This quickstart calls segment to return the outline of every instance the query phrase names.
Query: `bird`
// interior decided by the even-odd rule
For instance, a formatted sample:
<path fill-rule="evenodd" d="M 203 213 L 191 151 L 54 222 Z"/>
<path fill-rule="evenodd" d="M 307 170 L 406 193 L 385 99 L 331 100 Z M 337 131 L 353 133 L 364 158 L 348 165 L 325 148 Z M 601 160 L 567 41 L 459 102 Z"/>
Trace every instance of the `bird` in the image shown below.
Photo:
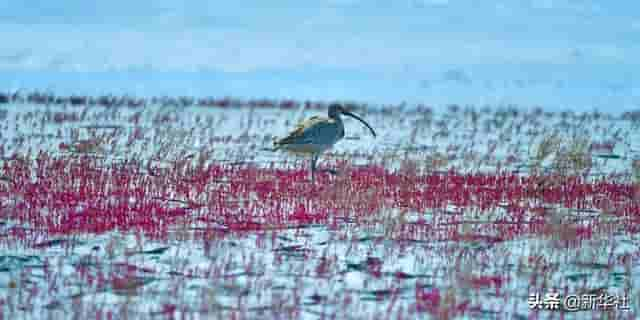
<path fill-rule="evenodd" d="M 343 138 L 345 134 L 343 121 L 341 115 L 349 116 L 363 123 L 370 131 L 375 138 L 377 133 L 367 122 L 360 117 L 346 110 L 341 104 L 333 103 L 328 107 L 328 117 L 314 116 L 300 123 L 285 137 L 274 141 L 274 150 L 283 150 L 293 154 L 311 156 L 311 162 L 310 168 L 311 176 L 311 181 L 314 182 L 315 178 L 316 165 L 319 157 L 323 152 L 333 147 L 334 144 Z"/>

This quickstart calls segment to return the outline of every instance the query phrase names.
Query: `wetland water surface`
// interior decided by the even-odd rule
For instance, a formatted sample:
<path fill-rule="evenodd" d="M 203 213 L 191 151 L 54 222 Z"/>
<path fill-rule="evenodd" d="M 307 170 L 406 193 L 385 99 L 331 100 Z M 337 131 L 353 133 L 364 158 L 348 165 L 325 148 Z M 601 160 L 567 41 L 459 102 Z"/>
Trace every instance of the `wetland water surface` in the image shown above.
<path fill-rule="evenodd" d="M 20 102 L 7 98 L 1 106 L 0 263 L 0 319 L 59 318 L 73 314 L 79 318 L 187 318 L 426 319 L 636 319 L 639 307 L 640 155 L 638 114 L 629 113 L 616 117 L 600 113 L 549 113 L 542 110 L 449 108 L 441 111 L 358 107 L 354 110 L 371 124 L 380 135 L 374 140 L 358 122 L 345 119 L 346 137 L 320 159 L 319 167 L 336 169 L 337 174 L 319 173 L 315 185 L 309 181 L 308 160 L 270 151 L 272 140 L 287 133 L 300 119 L 327 112 L 325 106 L 311 103 L 260 101 L 200 100 L 71 99 L 48 103 L 33 97 Z"/>

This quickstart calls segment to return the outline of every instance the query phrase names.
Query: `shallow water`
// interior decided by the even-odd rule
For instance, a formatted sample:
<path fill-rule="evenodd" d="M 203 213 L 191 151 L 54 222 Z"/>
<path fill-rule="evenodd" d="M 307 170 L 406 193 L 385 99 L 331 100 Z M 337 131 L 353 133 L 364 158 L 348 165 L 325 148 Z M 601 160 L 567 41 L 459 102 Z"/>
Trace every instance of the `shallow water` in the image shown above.
<path fill-rule="evenodd" d="M 2 318 L 57 318 L 72 314 L 82 318 L 230 318 L 402 318 L 569 319 L 636 319 L 639 302 L 638 200 L 632 168 L 638 156 L 638 122 L 606 116 L 501 110 L 449 110 L 435 113 L 402 111 L 358 111 L 380 134 L 376 140 L 356 121 L 346 120 L 346 137 L 321 159 L 321 167 L 336 168 L 338 175 L 321 174 L 316 185 L 309 183 L 306 160 L 270 151 L 272 138 L 286 134 L 299 120 L 321 111 L 237 106 L 225 108 L 148 106 L 135 108 L 118 107 L 4 104 L 0 108 L 7 111 L 2 131 L 3 161 L 1 190 L 0 301 Z M 624 305 L 586 307 L 581 312 L 532 310 L 528 302 L 532 293 L 593 296 L 600 299 L 629 298 Z M 578 138 L 587 138 L 589 166 L 561 161 L 561 151 L 570 151 Z M 550 186 L 532 191 L 481 179 L 498 176 L 522 177 L 523 188 L 532 184 L 526 177 L 539 176 Z M 535 157 L 546 135 L 558 132 L 558 152 L 536 162 Z"/>

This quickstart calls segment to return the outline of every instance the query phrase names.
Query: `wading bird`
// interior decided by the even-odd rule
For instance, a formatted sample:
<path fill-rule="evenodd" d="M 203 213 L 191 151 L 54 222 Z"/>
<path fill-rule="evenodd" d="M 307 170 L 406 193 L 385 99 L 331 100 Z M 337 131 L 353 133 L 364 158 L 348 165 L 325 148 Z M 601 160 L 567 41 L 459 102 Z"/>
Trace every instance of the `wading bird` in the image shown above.
<path fill-rule="evenodd" d="M 372 127 L 360 117 L 344 109 L 342 105 L 338 104 L 330 104 L 328 111 L 328 118 L 315 116 L 308 119 L 298 124 L 296 128 L 284 138 L 276 140 L 274 143 L 276 150 L 284 150 L 295 154 L 311 156 L 311 180 L 314 181 L 314 174 L 316 170 L 316 164 L 320 154 L 329 149 L 345 135 L 343 122 L 340 116 L 341 114 L 355 118 L 364 124 L 371 132 L 374 137 L 377 135 Z"/>

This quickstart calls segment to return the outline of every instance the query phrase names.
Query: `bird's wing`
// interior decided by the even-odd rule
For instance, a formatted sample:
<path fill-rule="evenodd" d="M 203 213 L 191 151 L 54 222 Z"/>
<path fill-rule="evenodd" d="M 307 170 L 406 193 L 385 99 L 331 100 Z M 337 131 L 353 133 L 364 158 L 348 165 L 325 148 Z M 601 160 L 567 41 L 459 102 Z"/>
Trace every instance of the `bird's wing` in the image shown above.
<path fill-rule="evenodd" d="M 334 120 L 322 117 L 314 116 L 302 122 L 287 136 L 275 142 L 276 145 L 299 144 L 322 144 L 335 142 L 335 139 L 337 135 L 336 124 Z"/>

